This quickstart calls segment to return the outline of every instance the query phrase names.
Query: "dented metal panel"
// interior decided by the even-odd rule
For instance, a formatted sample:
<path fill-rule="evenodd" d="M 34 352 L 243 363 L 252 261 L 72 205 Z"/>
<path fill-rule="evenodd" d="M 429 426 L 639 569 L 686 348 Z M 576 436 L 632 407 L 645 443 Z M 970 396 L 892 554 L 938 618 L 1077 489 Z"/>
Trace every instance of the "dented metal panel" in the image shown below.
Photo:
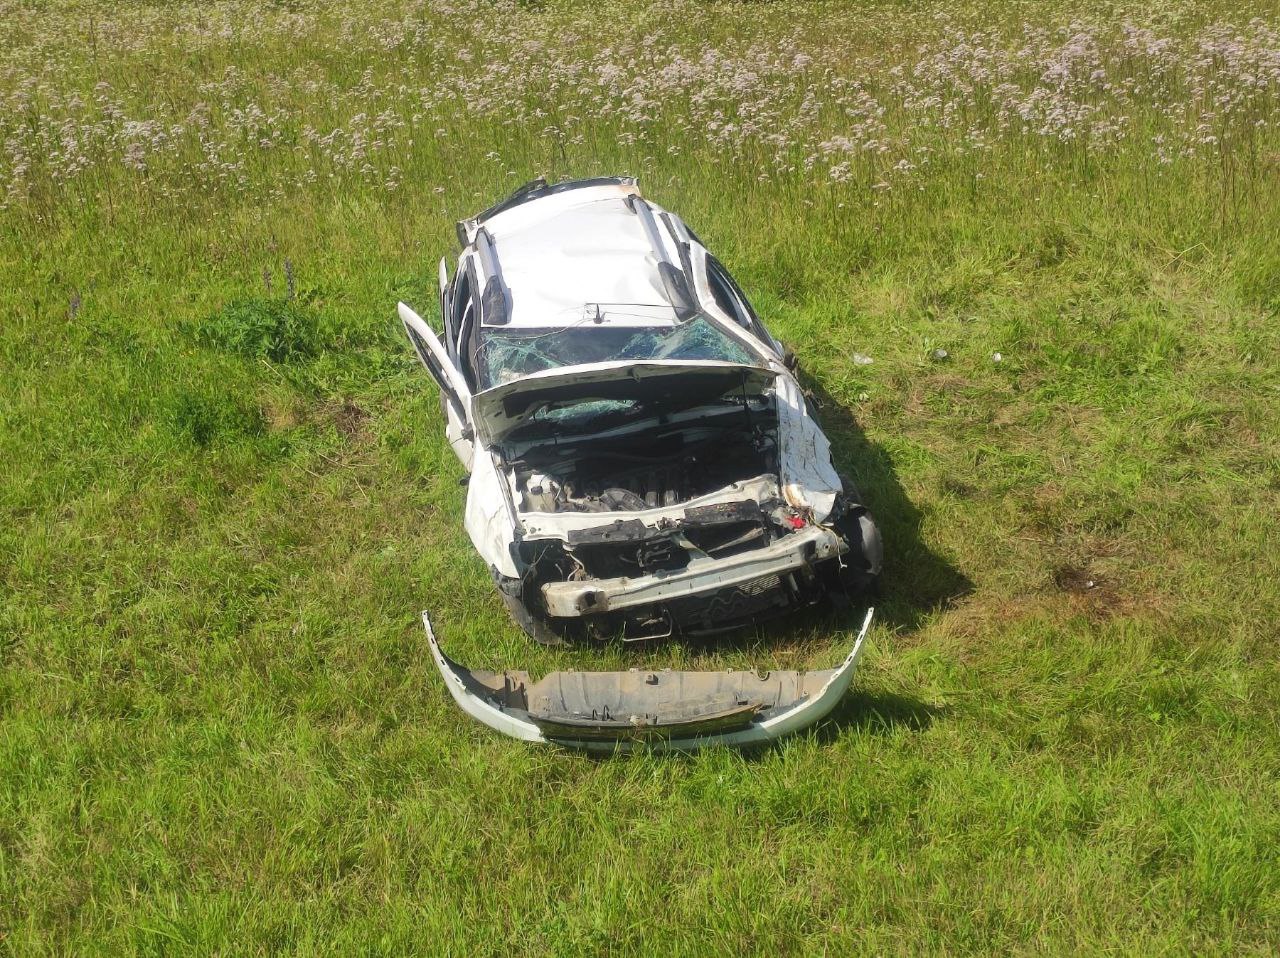
<path fill-rule="evenodd" d="M 510 548 L 515 540 L 516 521 L 512 513 L 503 479 L 498 471 L 490 453 L 484 452 L 474 458 L 468 485 L 464 524 L 474 546 L 489 568 L 495 568 L 503 575 L 514 578 L 518 574 Z"/>
<path fill-rule="evenodd" d="M 780 471 L 784 494 L 791 505 L 811 510 L 815 520 L 822 522 L 829 516 L 842 489 L 842 482 L 832 462 L 830 443 L 810 414 L 801 389 L 792 376 L 778 376 L 775 388 L 781 445 Z"/>

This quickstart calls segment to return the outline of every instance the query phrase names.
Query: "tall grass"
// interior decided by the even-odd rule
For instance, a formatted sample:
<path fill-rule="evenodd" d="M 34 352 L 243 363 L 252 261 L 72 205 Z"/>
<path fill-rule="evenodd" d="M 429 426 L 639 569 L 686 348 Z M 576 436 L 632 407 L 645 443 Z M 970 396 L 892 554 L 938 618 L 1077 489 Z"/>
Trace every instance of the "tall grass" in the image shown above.
<path fill-rule="evenodd" d="M 0 0 L 0 905 L 0 942 L 15 952 L 833 953 L 942 951 L 1271 953 L 1280 934 L 1277 695 L 1280 336 L 1280 18 L 1273 4 L 1172 2 L 1122 10 L 1110 4 L 544 3 L 35 4 Z M 461 529 L 461 471 L 443 439 L 435 396 L 395 328 L 397 298 L 432 312 L 435 260 L 453 248 L 452 225 L 531 177 L 638 174 L 647 194 L 681 212 L 735 273 L 768 323 L 798 354 L 844 469 L 858 479 L 887 535 L 886 593 L 858 687 L 828 725 L 765 754 L 592 760 L 495 739 L 454 709 L 425 655 L 414 612 L 426 605 L 460 660 L 491 667 L 830 665 L 849 643 L 849 622 L 817 615 L 712 646 L 535 650 L 508 621 Z"/>

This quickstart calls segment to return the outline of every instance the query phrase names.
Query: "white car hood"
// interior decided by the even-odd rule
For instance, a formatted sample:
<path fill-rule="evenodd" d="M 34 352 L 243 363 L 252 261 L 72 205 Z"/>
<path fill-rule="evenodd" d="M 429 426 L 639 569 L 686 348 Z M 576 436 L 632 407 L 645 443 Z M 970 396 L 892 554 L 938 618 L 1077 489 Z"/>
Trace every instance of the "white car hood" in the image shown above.
<path fill-rule="evenodd" d="M 629 360 L 550 369 L 482 391 L 471 399 L 475 427 L 490 443 L 500 440 L 547 405 L 601 399 L 634 399 L 649 402 L 667 411 L 690 408 L 728 396 L 758 396 L 765 392 L 778 374 L 768 368 L 721 361 L 633 361 Z"/>

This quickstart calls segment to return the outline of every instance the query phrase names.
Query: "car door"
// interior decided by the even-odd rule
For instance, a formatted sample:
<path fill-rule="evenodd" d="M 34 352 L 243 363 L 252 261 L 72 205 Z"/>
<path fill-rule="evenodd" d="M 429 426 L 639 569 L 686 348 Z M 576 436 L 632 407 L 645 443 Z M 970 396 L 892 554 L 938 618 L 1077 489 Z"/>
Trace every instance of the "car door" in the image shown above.
<path fill-rule="evenodd" d="M 471 423 L 472 396 L 464 378 L 451 360 L 436 335 L 422 318 L 402 301 L 398 306 L 398 313 L 415 352 L 439 387 L 446 420 L 446 435 L 453 450 L 465 467 L 470 471 L 474 452 L 474 430 Z"/>

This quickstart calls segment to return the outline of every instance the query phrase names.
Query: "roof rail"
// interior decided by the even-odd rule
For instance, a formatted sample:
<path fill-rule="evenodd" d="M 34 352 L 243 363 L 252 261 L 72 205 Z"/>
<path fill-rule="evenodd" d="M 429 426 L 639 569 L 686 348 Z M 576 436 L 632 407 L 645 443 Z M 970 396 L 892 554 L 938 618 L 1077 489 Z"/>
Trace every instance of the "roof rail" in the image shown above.
<path fill-rule="evenodd" d="M 666 226 L 671 233 L 676 242 L 681 262 L 681 270 L 692 276 L 691 253 L 691 245 L 687 238 L 682 237 L 682 229 L 677 226 L 679 222 L 668 212 L 664 212 L 662 216 Z M 687 236 L 688 232 L 687 228 L 683 228 L 683 233 Z M 683 227 L 682 222 L 678 226 Z"/>
<path fill-rule="evenodd" d="M 506 325 L 510 318 L 498 260 L 491 235 L 487 229 L 482 226 L 476 233 L 475 244 L 486 278 L 484 288 L 480 298 L 480 321 L 482 326 L 495 326 Z"/>
<path fill-rule="evenodd" d="M 657 260 L 658 272 L 669 304 L 673 307 L 678 320 L 683 321 L 693 318 L 700 312 L 695 290 L 691 281 L 688 258 L 681 249 L 681 264 L 673 263 L 667 254 L 665 245 L 662 241 L 652 209 L 642 197 L 633 194 L 625 199 L 626 207 L 640 219 L 647 238 Z M 680 238 L 668 221 L 667 226 L 679 247 Z"/>
<path fill-rule="evenodd" d="M 667 254 L 658 231 L 658 227 L 651 208 L 643 198 L 636 195 L 626 197 L 625 204 L 628 209 L 639 217 L 651 247 L 659 262 L 670 262 L 670 258 Z M 674 239 L 679 239 L 673 234 Z"/>
<path fill-rule="evenodd" d="M 692 280 L 692 270 L 688 242 L 683 241 L 669 213 L 662 214 L 665 225 L 677 246 L 680 259 L 679 264 L 673 263 L 667 254 L 665 245 L 662 241 L 652 209 L 640 195 L 631 195 L 624 200 L 628 208 L 640 218 L 647 237 L 658 261 L 658 271 L 670 304 L 681 321 L 692 318 L 700 312 L 696 288 Z"/>

